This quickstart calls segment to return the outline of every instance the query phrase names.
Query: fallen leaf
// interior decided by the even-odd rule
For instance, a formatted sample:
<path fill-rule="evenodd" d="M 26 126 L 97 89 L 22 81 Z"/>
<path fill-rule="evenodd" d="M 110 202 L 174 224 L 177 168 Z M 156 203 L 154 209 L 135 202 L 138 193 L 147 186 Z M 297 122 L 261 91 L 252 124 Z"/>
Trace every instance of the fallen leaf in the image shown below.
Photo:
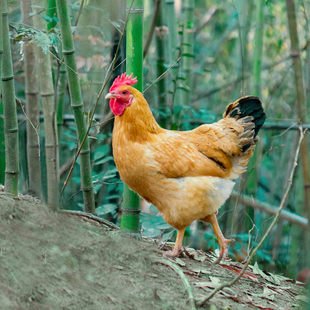
<path fill-rule="evenodd" d="M 188 269 L 191 271 L 195 273 L 204 274 L 208 274 L 211 272 L 208 270 L 197 268 L 191 268 L 193 269 Z"/>
<path fill-rule="evenodd" d="M 178 264 L 179 266 L 184 267 L 186 266 L 185 262 L 180 259 L 176 257 L 174 261 L 174 262 Z"/>

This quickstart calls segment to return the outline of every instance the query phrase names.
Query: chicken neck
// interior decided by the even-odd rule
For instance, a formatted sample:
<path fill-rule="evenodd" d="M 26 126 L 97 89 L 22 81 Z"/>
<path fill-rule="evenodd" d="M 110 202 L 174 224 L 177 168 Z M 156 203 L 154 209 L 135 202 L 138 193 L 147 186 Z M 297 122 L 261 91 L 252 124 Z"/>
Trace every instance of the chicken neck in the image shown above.
<path fill-rule="evenodd" d="M 147 141 L 152 140 L 152 134 L 157 134 L 165 131 L 165 129 L 161 128 L 156 121 L 151 111 L 147 102 L 141 93 L 134 88 L 130 87 L 130 92 L 134 95 L 132 104 L 126 108 L 123 114 L 115 117 L 115 124 L 116 128 L 122 129 L 124 134 L 129 141 L 141 142 L 142 143 Z"/>

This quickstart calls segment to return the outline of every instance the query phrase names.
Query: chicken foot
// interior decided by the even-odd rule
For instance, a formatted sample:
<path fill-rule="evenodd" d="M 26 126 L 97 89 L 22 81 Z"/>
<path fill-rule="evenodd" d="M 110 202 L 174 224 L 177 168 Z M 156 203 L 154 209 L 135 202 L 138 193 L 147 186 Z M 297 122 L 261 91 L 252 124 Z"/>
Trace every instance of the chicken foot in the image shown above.
<path fill-rule="evenodd" d="M 217 212 L 202 219 L 200 220 L 202 221 L 211 224 L 214 230 L 216 237 L 217 237 L 220 248 L 220 254 L 218 258 L 214 263 L 216 264 L 220 263 L 221 260 L 226 258 L 228 254 L 228 246 L 227 244 L 234 241 L 235 240 L 230 240 L 225 238 L 222 233 L 217 220 L 216 215 Z"/>
<path fill-rule="evenodd" d="M 179 257 L 182 252 L 182 243 L 185 231 L 185 228 L 183 228 L 179 230 L 178 231 L 177 237 L 174 248 L 172 251 L 162 251 L 161 253 L 166 256 L 173 257 Z"/>

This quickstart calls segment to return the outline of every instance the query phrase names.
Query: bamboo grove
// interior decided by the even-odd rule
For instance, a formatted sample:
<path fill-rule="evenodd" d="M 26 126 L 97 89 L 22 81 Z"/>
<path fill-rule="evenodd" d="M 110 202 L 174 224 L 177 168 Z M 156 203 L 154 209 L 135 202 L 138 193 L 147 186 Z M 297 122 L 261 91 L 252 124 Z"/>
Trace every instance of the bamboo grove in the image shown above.
<path fill-rule="evenodd" d="M 24 0 L 19 2 L 0 1 L 0 63 L 1 89 L 0 110 L 0 182 L 12 195 L 28 194 L 45 201 L 52 210 L 67 209 L 92 213 L 114 223 L 127 233 L 164 240 L 175 240 L 176 233 L 172 227 L 165 223 L 155 206 L 149 205 L 122 183 L 114 163 L 111 143 L 113 116 L 104 97 L 114 78 L 124 72 L 137 76 L 138 82 L 135 87 L 143 93 L 160 125 L 170 130 L 190 130 L 204 123 L 211 123 L 219 119 L 226 105 L 242 96 L 251 95 L 259 96 L 264 103 L 268 118 L 254 155 L 244 176 L 235 187 L 232 197 L 220 210 L 220 223 L 226 236 L 230 234 L 237 242 L 231 245 L 230 255 L 241 261 L 247 256 L 249 235 L 254 248 L 257 239 L 266 229 L 266 223 L 277 207 L 286 187 L 298 138 L 298 123 L 309 129 L 310 56 L 309 29 L 310 4 L 292 0 L 270 1 L 236 0 L 233 5 L 230 1 L 198 0 L 115 0 L 77 0 Z M 279 270 L 292 276 L 310 261 L 305 249 L 310 240 L 308 220 L 310 215 L 309 138 L 305 138 L 301 147 L 299 163 L 294 176 L 292 189 L 279 221 L 254 258 L 267 266 L 275 265 Z M 205 250 L 217 247 L 208 228 L 201 223 L 186 229 L 186 243 Z"/>

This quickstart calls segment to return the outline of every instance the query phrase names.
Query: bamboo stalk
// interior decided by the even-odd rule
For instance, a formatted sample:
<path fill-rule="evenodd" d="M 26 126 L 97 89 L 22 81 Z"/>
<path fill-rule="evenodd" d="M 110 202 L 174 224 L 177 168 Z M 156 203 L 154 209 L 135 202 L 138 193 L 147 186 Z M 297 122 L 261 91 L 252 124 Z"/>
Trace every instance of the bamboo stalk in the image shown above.
<path fill-rule="evenodd" d="M 185 79 L 183 83 L 184 85 L 184 90 L 182 93 L 182 105 L 188 105 L 189 103 L 191 93 L 192 89 L 192 82 L 191 75 L 193 66 L 194 48 L 194 23 L 193 25 L 194 18 L 194 14 L 193 14 L 195 2 L 191 0 L 184 0 L 184 6 L 185 20 L 186 24 L 184 28 L 183 40 L 182 47 L 182 70 L 185 74 Z"/>
<path fill-rule="evenodd" d="M 43 52 L 42 48 L 38 46 L 37 49 L 37 58 L 40 81 L 40 85 L 44 119 L 45 144 L 47 179 L 47 199 L 49 207 L 53 210 L 57 210 L 59 205 L 59 162 L 58 141 L 57 132 L 56 111 L 54 93 L 54 89 L 52 77 L 52 72 L 51 59 L 50 55 Z M 46 24 L 43 18 L 39 15 L 33 15 L 34 27 L 44 32 L 46 29 Z M 42 5 L 42 1 L 38 0 L 33 2 L 33 4 Z"/>
<path fill-rule="evenodd" d="M 126 71 L 129 76 L 132 72 L 137 78 L 138 82 L 134 87 L 142 92 L 143 90 L 143 13 L 144 9 L 143 4 L 143 0 L 137 0 L 133 2 L 132 0 L 127 0 L 127 8 L 130 10 L 127 22 L 126 37 Z M 121 224 L 120 229 L 134 236 L 140 236 L 139 228 L 140 224 L 140 215 L 139 196 L 128 188 L 129 187 L 124 183 L 123 206 Z"/>
<path fill-rule="evenodd" d="M 60 153 L 61 145 L 61 136 L 63 121 L 63 113 L 64 99 L 66 91 L 67 86 L 66 79 L 66 71 L 65 64 L 63 60 L 62 46 L 60 46 L 59 51 L 59 56 L 62 62 L 59 68 L 59 78 L 57 90 L 57 113 L 56 117 L 57 121 L 57 131 L 58 135 L 59 151 Z"/>
<path fill-rule="evenodd" d="M 305 96 L 305 91 L 303 77 L 302 66 L 300 56 L 299 41 L 298 37 L 296 17 L 295 6 L 294 0 L 286 0 L 287 8 L 287 15 L 288 19 L 289 29 L 291 44 L 291 51 L 293 62 L 295 85 L 296 90 L 297 108 L 298 116 L 302 123 L 307 121 L 307 110 Z M 307 139 L 304 139 L 301 146 L 301 156 L 303 173 L 304 189 L 305 196 L 304 207 L 304 214 L 309 220 L 310 216 L 310 176 L 309 165 L 310 161 L 309 154 Z M 304 245 L 307 246 L 310 241 L 310 232 L 308 231 L 304 234 L 305 236 Z M 306 262 L 310 260 L 310 254 L 306 250 Z"/>
<path fill-rule="evenodd" d="M 156 24 L 158 20 L 160 14 L 161 8 L 161 0 L 155 0 L 154 7 L 154 13 L 153 18 L 151 23 L 150 28 L 146 42 L 144 46 L 143 55 L 143 59 L 145 59 L 152 41 L 153 36 Z"/>
<path fill-rule="evenodd" d="M 242 78 L 242 87 L 241 92 L 242 96 L 248 95 L 250 90 L 248 81 L 245 77 L 245 73 L 248 72 L 248 35 L 250 28 L 252 18 L 253 4 L 253 0 L 237 0 L 235 3 L 236 8 L 237 6 L 239 25 L 239 40 L 240 48 L 237 54 L 239 54 L 240 49 L 241 65 L 238 73 Z"/>
<path fill-rule="evenodd" d="M 260 97 L 261 91 L 261 63 L 262 59 L 263 43 L 263 17 L 264 19 L 263 11 L 265 0 L 259 0 L 258 2 L 257 0 L 256 17 L 256 25 L 254 41 L 254 48 L 253 71 L 253 90 L 252 92 L 254 96 Z"/>
<path fill-rule="evenodd" d="M 34 42 L 26 41 L 24 47 L 25 78 L 26 98 L 26 113 L 28 118 L 26 123 L 27 127 L 27 154 L 28 176 L 28 193 L 40 198 L 41 188 L 41 171 L 39 163 L 40 161 L 40 144 L 39 135 L 37 130 L 39 126 L 39 110 L 38 101 L 39 103 L 38 81 L 36 53 L 36 46 Z M 27 18 L 31 12 L 31 8 L 29 4 L 21 0 L 21 8 L 23 20 Z M 28 19 L 28 25 L 32 27 L 32 19 Z"/>
<path fill-rule="evenodd" d="M 156 27 L 155 35 L 156 41 L 157 63 L 157 77 L 162 76 L 166 70 L 165 66 L 166 60 L 166 49 L 165 51 L 167 33 L 163 21 L 163 6 L 161 6 L 159 15 L 157 20 Z M 158 89 L 158 108 L 164 112 L 166 109 L 166 77 L 162 77 L 157 83 Z M 165 128 L 166 127 L 167 119 L 166 117 L 160 117 L 159 122 L 160 125 Z"/>
<path fill-rule="evenodd" d="M 69 16 L 68 12 L 67 1 L 63 0 L 56 0 L 58 16 L 60 23 L 60 27 L 63 46 L 63 53 L 67 70 L 69 87 L 71 99 L 71 103 L 74 113 L 77 130 L 79 145 L 82 143 L 87 132 L 85 119 L 84 118 L 84 105 L 82 99 L 81 89 L 80 87 L 75 58 L 75 52 Z M 81 164 L 80 167 L 82 187 L 84 201 L 85 211 L 91 213 L 95 213 L 95 199 L 93 191 L 93 186 L 91 176 L 90 153 L 89 140 L 86 138 L 80 153 L 80 160 Z"/>
<path fill-rule="evenodd" d="M 3 108 L 4 112 L 5 147 L 6 159 L 5 182 L 5 190 L 16 196 L 18 195 L 18 185 L 19 163 L 19 145 L 17 115 L 16 111 L 15 94 L 14 80 L 10 44 L 9 31 L 8 16 L 7 1 L 5 0 L 0 1 L 2 8 L 2 27 L 3 49 L 2 83 Z"/>
<path fill-rule="evenodd" d="M 0 184 L 4 184 L 5 178 L 5 149 L 4 128 L 4 121 L 1 117 L 0 120 Z M 3 53 L 3 40 L 1 35 L 0 37 L 0 95 L 1 95 L 2 85 L 2 79 L 1 81 L 2 73 Z M 2 14 L 3 8 L 2 4 L 0 4 L 0 33 L 2 33 Z M 0 115 L 3 114 L 3 105 L 1 100 L 1 96 L 0 97 Z"/>
<path fill-rule="evenodd" d="M 56 16 L 57 14 L 56 5 L 56 1 L 54 0 L 45 0 L 47 5 L 47 8 L 46 15 L 52 18 Z M 57 23 L 53 18 L 53 21 L 49 22 L 47 25 L 47 30 L 49 30 L 55 27 Z"/>
<path fill-rule="evenodd" d="M 177 37 L 177 23 L 175 13 L 175 4 L 174 0 L 166 0 L 166 4 L 165 8 L 167 24 L 168 28 L 169 53 L 169 64 L 171 65 L 177 60 L 179 52 L 177 48 L 178 48 Z M 172 79 L 175 84 L 175 80 L 177 75 L 178 68 L 179 64 L 177 64 L 172 67 L 171 71 Z"/>

